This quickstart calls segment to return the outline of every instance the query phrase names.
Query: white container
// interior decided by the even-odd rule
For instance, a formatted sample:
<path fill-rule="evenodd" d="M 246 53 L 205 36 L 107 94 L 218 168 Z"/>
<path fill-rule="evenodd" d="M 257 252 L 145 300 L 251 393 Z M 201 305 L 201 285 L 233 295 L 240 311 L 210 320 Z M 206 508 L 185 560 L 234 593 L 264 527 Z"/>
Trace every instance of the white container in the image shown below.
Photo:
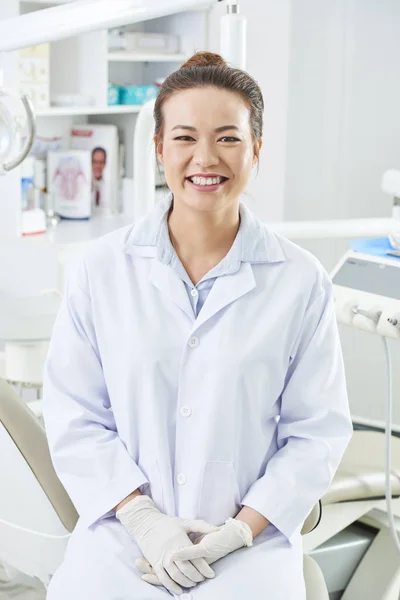
<path fill-rule="evenodd" d="M 179 52 L 180 46 L 180 41 L 178 36 L 166 34 L 134 32 L 125 32 L 124 36 L 125 40 L 125 50 L 132 52 L 152 52 L 157 53 L 161 52 L 170 53 L 175 53 Z"/>
<path fill-rule="evenodd" d="M 48 189 L 53 199 L 55 213 L 63 218 L 70 219 L 88 219 L 91 215 L 91 183 L 92 177 L 91 156 L 91 152 L 84 150 L 71 150 L 59 152 L 49 152 L 47 169 L 48 177 Z"/>
<path fill-rule="evenodd" d="M 228 13 L 221 18 L 220 23 L 220 53 L 230 66 L 241 69 L 246 69 L 247 27 L 247 22 L 245 17 L 238 13 L 239 7 L 231 1 L 228 0 Z"/>
<path fill-rule="evenodd" d="M 21 218 L 21 236 L 27 236 L 32 235 L 41 234 L 45 233 L 47 228 L 46 221 L 46 216 L 44 211 L 37 206 L 33 208 L 28 210 L 23 210 Z"/>

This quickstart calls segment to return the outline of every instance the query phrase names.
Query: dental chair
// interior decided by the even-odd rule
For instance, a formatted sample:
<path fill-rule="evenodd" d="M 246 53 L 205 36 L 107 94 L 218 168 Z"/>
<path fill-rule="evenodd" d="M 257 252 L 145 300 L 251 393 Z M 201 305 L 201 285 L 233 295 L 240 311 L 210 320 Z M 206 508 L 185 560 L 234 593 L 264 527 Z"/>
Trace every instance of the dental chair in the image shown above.
<path fill-rule="evenodd" d="M 321 522 L 317 528 L 304 538 L 304 550 L 314 558 L 322 569 L 331 599 L 352 600 L 398 600 L 400 595 L 400 556 L 393 543 L 386 514 L 385 485 L 385 435 L 380 431 L 355 431 L 329 489 L 322 499 L 323 508 Z M 392 504 L 394 514 L 400 517 L 400 438 L 392 436 L 391 461 Z"/>
<path fill-rule="evenodd" d="M 46 587 L 55 571 L 62 562 L 67 543 L 78 519 L 78 514 L 56 474 L 52 465 L 44 429 L 37 418 L 10 385 L 0 378 L 0 457 L 0 479 L 1 483 L 0 504 L 0 561 L 25 574 L 41 580 Z M 307 600 L 328 600 L 328 593 L 321 570 L 315 561 L 309 556 L 304 556 L 304 570 L 307 592 Z M 321 517 L 321 502 L 314 508 L 304 524 L 302 533 L 307 534 L 317 526 Z"/>
<path fill-rule="evenodd" d="M 38 420 L 11 386 L 0 378 L 0 479 L 1 483 L 0 500 L 0 561 L 25 574 L 40 579 L 46 587 L 50 578 L 62 561 L 69 537 L 77 521 L 78 516 L 72 503 L 55 473 L 50 457 L 44 429 Z"/>

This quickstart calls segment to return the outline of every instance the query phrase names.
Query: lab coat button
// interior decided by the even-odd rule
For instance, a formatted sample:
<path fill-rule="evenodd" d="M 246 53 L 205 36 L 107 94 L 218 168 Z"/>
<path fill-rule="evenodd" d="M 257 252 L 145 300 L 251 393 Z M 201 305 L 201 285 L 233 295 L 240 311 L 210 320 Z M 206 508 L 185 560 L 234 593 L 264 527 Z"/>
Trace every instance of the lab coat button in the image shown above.
<path fill-rule="evenodd" d="M 183 417 L 187 417 L 191 416 L 192 412 L 191 408 L 187 406 L 183 406 L 180 408 L 180 412 Z"/>
<path fill-rule="evenodd" d="M 194 297 L 197 297 L 198 296 L 198 292 L 196 288 L 193 288 L 190 293 L 192 293 L 190 294 Z"/>
<path fill-rule="evenodd" d="M 185 593 L 180 596 L 180 599 L 183 600 L 193 600 L 193 596 L 191 594 Z"/>
<path fill-rule="evenodd" d="M 189 346 L 192 348 L 196 348 L 199 344 L 199 339 L 196 337 L 194 336 L 189 339 Z"/>
<path fill-rule="evenodd" d="M 187 480 L 185 475 L 183 473 L 179 473 L 176 478 L 177 482 L 179 485 L 183 485 L 185 484 Z"/>

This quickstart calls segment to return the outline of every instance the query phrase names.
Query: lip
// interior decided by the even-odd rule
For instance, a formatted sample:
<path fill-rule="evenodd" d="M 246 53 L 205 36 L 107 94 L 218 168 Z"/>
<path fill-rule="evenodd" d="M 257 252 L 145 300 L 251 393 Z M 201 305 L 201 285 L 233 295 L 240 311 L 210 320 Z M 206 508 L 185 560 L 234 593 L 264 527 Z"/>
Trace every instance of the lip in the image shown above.
<path fill-rule="evenodd" d="M 226 179 L 228 179 L 229 178 L 225 176 L 220 174 L 212 173 L 196 173 L 188 176 L 185 178 L 198 177 L 212 178 L 219 177 L 223 177 Z"/>
<path fill-rule="evenodd" d="M 222 188 L 226 183 L 228 180 L 226 177 L 221 183 L 208 185 L 201 185 L 195 184 L 188 178 L 186 178 L 186 184 L 198 192 L 203 193 L 209 193 L 216 192 Z"/>

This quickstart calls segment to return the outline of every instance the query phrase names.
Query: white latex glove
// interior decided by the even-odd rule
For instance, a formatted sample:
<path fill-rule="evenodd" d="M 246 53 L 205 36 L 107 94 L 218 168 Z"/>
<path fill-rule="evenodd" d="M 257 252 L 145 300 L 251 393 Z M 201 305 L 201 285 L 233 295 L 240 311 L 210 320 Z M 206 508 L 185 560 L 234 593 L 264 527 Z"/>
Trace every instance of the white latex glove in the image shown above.
<path fill-rule="evenodd" d="M 175 594 L 182 594 L 183 590 L 179 586 L 190 588 L 207 578 L 212 578 L 216 576 L 204 558 L 194 558 L 193 561 L 188 560 L 176 561 L 172 559 L 173 553 L 194 545 L 188 536 L 189 533 L 197 533 L 208 534 L 219 529 L 201 520 L 187 520 L 168 516 L 160 512 L 148 496 L 137 496 L 117 511 L 116 516 L 121 523 L 136 541 L 145 558 L 149 561 L 160 584 Z"/>
<path fill-rule="evenodd" d="M 194 545 L 184 548 L 178 551 L 172 556 L 172 560 L 192 560 L 203 558 L 210 564 L 245 546 L 252 546 L 253 537 L 251 529 L 247 524 L 242 521 L 230 518 L 216 531 L 202 536 L 195 541 Z M 142 578 L 145 581 L 154 585 L 161 585 L 156 573 L 150 562 L 144 559 L 136 559 L 136 567 L 143 573 Z"/>

